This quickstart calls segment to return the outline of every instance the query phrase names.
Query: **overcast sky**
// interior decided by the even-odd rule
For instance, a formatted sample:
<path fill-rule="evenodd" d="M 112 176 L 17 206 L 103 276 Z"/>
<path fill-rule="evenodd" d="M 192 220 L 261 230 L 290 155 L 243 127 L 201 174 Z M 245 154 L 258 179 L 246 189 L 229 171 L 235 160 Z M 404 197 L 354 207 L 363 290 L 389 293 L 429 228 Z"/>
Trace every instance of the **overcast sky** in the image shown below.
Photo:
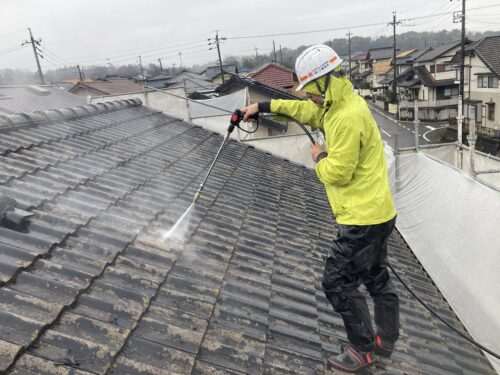
<path fill-rule="evenodd" d="M 309 0 L 305 1 L 289 0 L 175 0 L 1 0 L 0 7 L 2 18 L 0 24 L 0 68 L 15 67 L 36 70 L 31 44 L 20 47 L 21 43 L 28 38 L 27 27 L 31 28 L 35 37 L 42 39 L 41 49 L 45 51 L 46 58 L 41 61 L 45 70 L 66 64 L 70 65 L 115 64 L 137 63 L 137 55 L 142 55 L 143 63 L 156 62 L 159 57 L 165 66 L 180 65 L 179 51 L 185 66 L 217 60 L 216 50 L 208 51 L 207 39 L 215 36 L 215 30 L 219 30 L 220 36 L 228 38 L 221 45 L 222 56 L 253 54 L 271 52 L 274 39 L 277 48 L 321 43 L 332 38 L 344 37 L 349 26 L 353 35 L 377 37 L 392 34 L 392 28 L 386 25 L 392 18 L 392 11 L 397 11 L 397 19 L 408 19 L 398 28 L 398 32 L 415 31 L 433 31 L 457 28 L 460 24 L 453 24 L 452 13 L 461 9 L 461 0 L 409 0 L 404 2 L 399 0 L 374 1 L 370 0 Z M 500 30 L 500 0 L 467 0 L 467 27 L 473 31 Z M 262 35 L 304 32 L 309 33 L 290 35 L 277 35 L 266 37 L 254 37 Z M 331 31 L 310 32 L 326 29 Z M 247 36 L 251 38 L 232 39 Z"/>

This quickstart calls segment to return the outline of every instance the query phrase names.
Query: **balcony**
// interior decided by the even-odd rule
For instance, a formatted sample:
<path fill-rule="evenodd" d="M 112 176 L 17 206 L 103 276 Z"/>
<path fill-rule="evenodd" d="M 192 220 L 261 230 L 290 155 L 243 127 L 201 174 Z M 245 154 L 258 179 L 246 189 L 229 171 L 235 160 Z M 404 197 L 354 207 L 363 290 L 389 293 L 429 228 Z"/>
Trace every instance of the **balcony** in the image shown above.
<path fill-rule="evenodd" d="M 451 99 L 429 100 L 423 100 L 418 101 L 418 105 L 420 109 L 429 108 L 444 108 L 449 107 L 458 106 L 458 98 L 453 98 Z M 414 102 L 412 101 L 401 101 L 400 104 L 400 108 L 413 108 L 414 106 Z"/>

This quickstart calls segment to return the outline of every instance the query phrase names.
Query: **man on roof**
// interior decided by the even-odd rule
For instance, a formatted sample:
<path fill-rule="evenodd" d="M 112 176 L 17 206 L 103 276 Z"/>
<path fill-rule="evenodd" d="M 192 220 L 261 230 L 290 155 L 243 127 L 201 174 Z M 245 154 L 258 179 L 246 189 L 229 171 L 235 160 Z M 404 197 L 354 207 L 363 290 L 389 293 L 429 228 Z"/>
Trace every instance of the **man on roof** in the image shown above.
<path fill-rule="evenodd" d="M 399 299 L 391 282 L 387 268 L 387 240 L 395 225 L 396 211 L 388 180 L 386 161 L 382 139 L 377 125 L 365 101 L 353 92 L 353 87 L 342 71 L 341 60 L 334 50 L 324 45 L 315 45 L 304 50 L 296 60 L 295 69 L 300 83 L 297 89 L 306 92 L 309 101 L 275 100 L 253 104 L 243 109 L 245 121 L 258 112 L 281 113 L 289 115 L 304 123 L 323 130 L 328 146 L 311 145 L 311 156 L 316 163 L 315 170 L 318 178 L 324 185 L 329 202 L 337 222 L 337 233 L 332 242 L 325 264 L 322 286 L 326 296 L 334 308 L 342 317 L 350 344 L 342 353 L 327 359 L 327 364 L 333 368 L 355 373 L 373 364 L 375 355 L 390 357 L 399 334 Z M 373 328 L 368 307 L 365 299 L 358 289 L 363 282 L 373 299 L 376 332 Z"/>

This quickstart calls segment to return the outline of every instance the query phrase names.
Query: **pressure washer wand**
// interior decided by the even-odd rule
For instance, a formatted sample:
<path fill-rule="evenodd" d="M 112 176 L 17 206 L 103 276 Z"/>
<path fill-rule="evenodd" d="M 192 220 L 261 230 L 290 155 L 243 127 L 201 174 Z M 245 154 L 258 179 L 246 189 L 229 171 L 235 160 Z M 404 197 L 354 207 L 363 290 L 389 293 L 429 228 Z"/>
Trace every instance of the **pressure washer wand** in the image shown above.
<path fill-rule="evenodd" d="M 194 204 L 200 197 L 201 193 L 208 178 L 221 152 L 235 127 L 239 127 L 241 120 L 243 119 L 244 113 L 237 109 L 231 116 L 230 123 L 221 145 L 220 146 L 213 160 L 205 177 L 195 194 L 193 202 Z"/>

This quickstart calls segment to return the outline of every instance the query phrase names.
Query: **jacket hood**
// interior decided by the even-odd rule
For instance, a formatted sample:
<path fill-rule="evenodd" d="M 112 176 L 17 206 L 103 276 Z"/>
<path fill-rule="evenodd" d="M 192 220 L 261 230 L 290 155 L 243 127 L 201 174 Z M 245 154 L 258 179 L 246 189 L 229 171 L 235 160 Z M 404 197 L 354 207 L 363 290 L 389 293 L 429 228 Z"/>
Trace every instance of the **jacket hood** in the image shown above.
<path fill-rule="evenodd" d="M 355 95 L 353 91 L 353 86 L 347 77 L 337 77 L 334 75 L 330 75 L 330 81 L 325 95 L 325 99 L 322 108 L 328 108 L 335 109 L 341 106 L 346 101 L 352 99 Z M 319 91 L 315 82 L 318 82 L 320 88 L 324 87 L 326 80 L 326 75 L 325 75 L 310 83 L 304 87 L 303 91 L 317 95 L 321 95 L 320 91 Z"/>

